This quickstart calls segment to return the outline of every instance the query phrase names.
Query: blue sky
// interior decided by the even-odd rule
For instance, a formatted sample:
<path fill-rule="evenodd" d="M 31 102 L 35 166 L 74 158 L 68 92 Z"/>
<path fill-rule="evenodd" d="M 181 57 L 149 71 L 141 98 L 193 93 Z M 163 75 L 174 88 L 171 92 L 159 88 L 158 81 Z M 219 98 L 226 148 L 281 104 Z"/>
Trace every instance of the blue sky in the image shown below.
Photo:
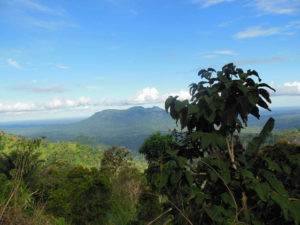
<path fill-rule="evenodd" d="M 151 106 L 155 105 L 162 106 L 166 96 L 178 94 L 182 99 L 188 97 L 188 84 L 198 81 L 197 72 L 200 68 L 213 67 L 218 70 L 225 64 L 231 62 L 244 69 L 254 69 L 258 71 L 264 82 L 269 83 L 278 90 L 272 98 L 273 102 L 272 106 L 296 106 L 300 104 L 300 0 L 133 0 L 80 0 L 76 1 L 62 0 L 0 0 L 0 74 L 1 78 L 0 91 L 0 121 L 72 117 L 88 116 L 97 111 L 109 108 L 127 108 L 134 105 Z"/>

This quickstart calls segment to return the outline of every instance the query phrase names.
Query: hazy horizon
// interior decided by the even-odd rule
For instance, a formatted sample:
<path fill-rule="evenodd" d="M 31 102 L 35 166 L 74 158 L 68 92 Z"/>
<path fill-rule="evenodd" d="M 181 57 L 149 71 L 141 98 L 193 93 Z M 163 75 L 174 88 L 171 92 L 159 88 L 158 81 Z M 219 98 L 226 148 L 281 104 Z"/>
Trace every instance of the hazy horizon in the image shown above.
<path fill-rule="evenodd" d="M 300 2 L 287 0 L 254 0 L 248 1 L 226 0 L 156 0 L 150 1 L 128 0 L 106 0 L 69 2 L 61 0 L 55 1 L 27 0 L 2 0 L 0 4 L 0 27 L 1 31 L 0 62 L 1 85 L 0 94 L 0 122 L 87 117 L 98 111 L 110 108 L 122 109 L 137 105 L 150 107 L 156 105 L 162 107 L 166 98 L 170 95 L 178 95 L 181 100 L 189 98 L 189 84 L 200 80 L 197 75 L 198 69 L 212 67 L 219 71 L 224 64 L 232 62 L 244 70 L 253 69 L 259 73 L 263 81 L 276 89 L 275 93 L 271 93 L 271 108 L 296 106 L 300 101 Z"/>

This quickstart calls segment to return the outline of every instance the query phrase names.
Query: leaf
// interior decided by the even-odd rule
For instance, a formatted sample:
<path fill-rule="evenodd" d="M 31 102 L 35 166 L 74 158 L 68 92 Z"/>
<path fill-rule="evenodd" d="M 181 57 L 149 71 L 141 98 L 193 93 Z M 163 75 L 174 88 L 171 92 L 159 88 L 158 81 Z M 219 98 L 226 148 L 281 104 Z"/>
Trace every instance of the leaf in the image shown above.
<path fill-rule="evenodd" d="M 185 106 L 185 103 L 181 101 L 176 100 L 174 104 L 174 107 L 176 112 L 180 112 Z"/>
<path fill-rule="evenodd" d="M 273 161 L 271 161 L 273 160 L 269 158 L 265 158 L 265 159 L 268 164 L 269 168 L 279 172 L 282 172 L 282 170 L 278 164 Z"/>
<path fill-rule="evenodd" d="M 198 76 L 202 75 L 205 71 L 206 73 L 206 70 L 205 69 L 201 69 L 198 73 Z"/>
<path fill-rule="evenodd" d="M 265 183 L 259 183 L 255 184 L 254 189 L 258 195 L 261 200 L 266 202 L 268 199 L 269 198 L 269 194 L 271 190 L 270 185 L 269 187 L 268 183 L 264 182 Z"/>
<path fill-rule="evenodd" d="M 266 123 L 263 128 L 258 137 L 253 138 L 251 142 L 250 142 L 246 151 L 246 155 L 251 156 L 257 153 L 258 153 L 260 147 L 265 140 L 271 132 L 273 130 L 275 121 L 273 118 L 270 118 Z"/>
<path fill-rule="evenodd" d="M 242 170 L 240 171 L 242 176 L 245 178 L 255 179 L 255 178 L 252 172 L 248 170 L 244 169 L 240 169 Z"/>
<path fill-rule="evenodd" d="M 273 194 L 272 192 L 271 197 L 280 207 L 284 216 L 284 218 L 287 222 L 288 220 L 288 207 L 289 209 L 288 203 L 288 199 L 278 194 L 274 193 Z"/>
<path fill-rule="evenodd" d="M 265 102 L 260 96 L 259 99 L 257 103 L 259 106 L 270 111 L 271 111 L 268 106 L 266 102 Z"/>
<path fill-rule="evenodd" d="M 160 172 L 159 181 L 158 188 L 161 189 L 165 186 L 166 186 L 166 185 L 168 181 L 169 176 L 169 172 L 165 170 L 161 173 Z"/>
<path fill-rule="evenodd" d="M 193 177 L 191 175 L 189 171 L 185 171 L 185 177 L 191 187 L 192 183 L 193 185 Z"/>
<path fill-rule="evenodd" d="M 263 170 L 262 173 L 263 177 L 265 178 L 275 191 L 276 191 L 281 195 L 287 198 L 288 196 L 288 192 L 285 188 L 281 181 L 277 179 L 275 175 L 271 172 L 266 170 Z"/>
<path fill-rule="evenodd" d="M 199 109 L 197 105 L 191 104 L 189 104 L 188 107 L 188 114 L 191 114 L 198 113 Z"/>
<path fill-rule="evenodd" d="M 182 171 L 178 170 L 180 171 L 172 171 L 170 181 L 172 185 L 177 185 L 180 180 L 182 176 Z"/>
<path fill-rule="evenodd" d="M 213 169 L 208 169 L 208 171 L 210 178 L 214 183 L 218 180 L 218 176 L 216 175 L 215 171 L 211 170 Z"/>
<path fill-rule="evenodd" d="M 173 96 L 169 96 L 165 102 L 165 110 L 168 114 L 168 110 L 171 105 L 175 99 Z"/>
<path fill-rule="evenodd" d="M 260 95 L 262 95 L 270 104 L 271 102 L 270 96 L 269 92 L 262 88 L 260 88 L 259 91 Z"/>
<path fill-rule="evenodd" d="M 291 173 L 291 167 L 287 166 L 289 165 L 283 164 L 282 167 L 284 172 L 288 174 L 289 176 Z"/>
<path fill-rule="evenodd" d="M 300 201 L 293 201 L 288 203 L 290 203 L 289 212 L 290 210 L 291 214 L 294 219 L 295 225 L 299 225 L 300 221 Z"/>

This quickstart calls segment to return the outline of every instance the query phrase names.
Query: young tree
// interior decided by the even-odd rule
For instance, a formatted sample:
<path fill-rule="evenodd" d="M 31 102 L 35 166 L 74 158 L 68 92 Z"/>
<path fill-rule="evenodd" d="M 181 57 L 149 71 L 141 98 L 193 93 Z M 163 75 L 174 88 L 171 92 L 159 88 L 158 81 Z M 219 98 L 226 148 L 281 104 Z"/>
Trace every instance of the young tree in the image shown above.
<path fill-rule="evenodd" d="M 253 139 L 245 150 L 241 145 L 238 138 L 241 129 L 247 126 L 248 116 L 251 115 L 260 118 L 259 108 L 270 110 L 267 103 L 271 103 L 270 96 L 267 89 L 275 90 L 266 83 L 262 83 L 257 71 L 249 70 L 245 72 L 231 63 L 224 66 L 221 71 L 216 72 L 214 69 L 200 70 L 198 74 L 202 80 L 190 85 L 191 100 L 179 101 L 176 96 L 168 98 L 165 103 L 166 110 L 181 126 L 181 132 L 173 133 L 173 139 L 177 144 L 166 148 L 162 145 L 159 156 L 154 156 L 157 160 L 149 165 L 156 165 L 148 168 L 148 180 L 153 190 L 161 195 L 162 202 L 165 210 L 171 207 L 172 223 L 179 224 L 299 224 L 300 218 L 295 212 L 300 210 L 300 193 L 293 191 L 287 191 L 300 186 L 299 180 L 293 178 L 289 169 L 285 169 L 288 165 L 288 161 L 276 161 L 276 157 L 281 157 L 275 153 L 270 157 L 261 150 L 261 145 L 274 127 L 274 119 L 270 118 L 267 122 L 259 135 Z M 300 158 L 300 153 L 294 151 L 292 158 Z M 289 177 L 290 183 L 285 183 L 284 177 Z M 288 149 L 282 149 L 286 157 Z M 150 150 L 145 155 L 153 155 Z M 277 215 L 271 215 L 274 210 Z M 299 169 L 299 165 L 292 164 Z M 257 78 L 258 82 L 253 78 Z"/>

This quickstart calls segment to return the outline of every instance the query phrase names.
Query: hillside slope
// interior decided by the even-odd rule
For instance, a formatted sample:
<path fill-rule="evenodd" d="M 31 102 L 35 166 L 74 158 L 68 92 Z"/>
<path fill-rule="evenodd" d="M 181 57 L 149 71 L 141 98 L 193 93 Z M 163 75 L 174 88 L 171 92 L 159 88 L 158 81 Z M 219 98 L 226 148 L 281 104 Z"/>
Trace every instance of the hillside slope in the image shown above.
<path fill-rule="evenodd" d="M 95 141 L 108 145 L 115 145 L 124 146 L 129 149 L 136 150 L 140 147 L 144 139 L 152 133 L 159 131 L 163 133 L 171 129 L 175 128 L 176 125 L 174 120 L 162 109 L 158 107 L 147 108 L 141 107 L 134 107 L 124 110 L 117 110 L 113 109 L 101 111 L 96 113 L 90 117 L 81 121 L 71 124 L 66 124 L 43 127 L 24 129 L 4 129 L 5 132 L 13 133 L 27 137 L 32 137 L 45 136 L 52 141 L 61 141 L 76 140 L 80 136 L 91 137 L 93 140 L 93 145 L 95 145 Z"/>

